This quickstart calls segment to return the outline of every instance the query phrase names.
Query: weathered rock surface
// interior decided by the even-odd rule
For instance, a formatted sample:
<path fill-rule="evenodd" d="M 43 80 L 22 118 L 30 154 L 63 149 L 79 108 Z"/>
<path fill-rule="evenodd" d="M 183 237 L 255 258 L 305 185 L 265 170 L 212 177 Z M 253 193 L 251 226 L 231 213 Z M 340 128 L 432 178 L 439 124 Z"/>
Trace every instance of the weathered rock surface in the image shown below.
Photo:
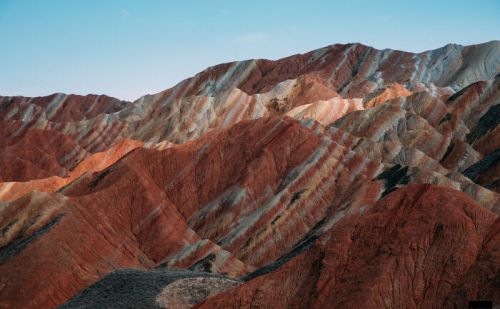
<path fill-rule="evenodd" d="M 500 41 L 493 41 L 484 44 L 467 46 L 449 45 L 439 49 L 418 54 L 389 50 L 378 50 L 361 44 L 333 45 L 304 54 L 292 56 L 275 61 L 265 60 L 253 60 L 217 65 L 181 82 L 173 88 L 153 95 L 147 95 L 133 102 L 126 102 L 104 96 L 91 95 L 86 97 L 60 94 L 40 98 L 0 97 L 0 118 L 2 125 L 8 127 L 3 137 L 6 141 L 17 140 L 30 129 L 53 129 L 71 137 L 88 152 L 102 151 L 121 138 L 126 138 L 152 142 L 167 140 L 177 143 L 193 139 L 216 127 L 227 127 L 239 121 L 278 113 L 283 114 L 299 106 L 330 100 L 336 98 L 364 100 L 368 108 L 385 100 L 426 90 L 434 96 L 447 96 L 475 82 L 491 80 L 500 72 Z M 328 119 L 336 119 L 344 115 L 320 115 Z"/>
<path fill-rule="evenodd" d="M 246 283 L 209 298 L 196 308 L 249 308 L 253 307 L 276 308 L 296 307 L 303 308 L 420 308 L 460 308 L 467 304 L 467 299 L 490 299 L 496 303 L 500 302 L 500 297 L 495 280 L 499 275 L 498 250 L 500 246 L 498 235 L 499 221 L 497 216 L 480 206 L 461 192 L 431 185 L 410 185 L 391 193 L 371 207 L 354 209 L 330 227 L 308 248 L 274 271 L 254 278 Z"/>
<path fill-rule="evenodd" d="M 67 302 L 65 308 L 233 307 L 375 308 L 382 307 L 428 308 L 464 307 L 469 299 L 490 299 L 499 304 L 500 142 L 500 43 L 496 41 L 472 46 L 451 45 L 421 54 L 375 49 L 359 44 L 335 45 L 274 61 L 254 60 L 216 65 L 166 91 L 127 102 L 104 96 L 55 95 L 36 98 L 0 97 L 0 308 L 52 308 Z"/>

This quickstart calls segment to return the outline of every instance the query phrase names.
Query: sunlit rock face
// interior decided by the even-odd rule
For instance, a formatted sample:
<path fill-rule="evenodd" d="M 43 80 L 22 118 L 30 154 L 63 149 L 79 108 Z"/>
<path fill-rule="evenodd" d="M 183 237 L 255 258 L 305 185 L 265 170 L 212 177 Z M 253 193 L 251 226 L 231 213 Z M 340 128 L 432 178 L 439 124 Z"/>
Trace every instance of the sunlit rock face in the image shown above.
<path fill-rule="evenodd" d="M 63 308 L 184 307 L 226 307 L 302 308 L 465 307 L 469 299 L 490 299 L 500 303 L 500 293 L 495 278 L 499 275 L 500 151 L 500 42 L 469 46 L 449 45 L 439 49 L 418 54 L 372 48 L 359 44 L 336 45 L 274 61 L 254 60 L 216 65 L 162 92 L 128 102 L 101 95 L 82 96 L 59 94 L 38 98 L 0 97 L 0 308 L 51 308 L 64 304 Z"/>

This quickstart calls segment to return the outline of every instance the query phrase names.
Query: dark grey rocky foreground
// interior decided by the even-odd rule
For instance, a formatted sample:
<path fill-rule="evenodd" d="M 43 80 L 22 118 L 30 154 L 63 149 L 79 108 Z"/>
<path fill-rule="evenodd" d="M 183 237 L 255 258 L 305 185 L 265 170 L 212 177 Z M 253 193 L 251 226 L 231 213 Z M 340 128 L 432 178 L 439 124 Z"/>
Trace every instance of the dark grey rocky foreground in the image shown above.
<path fill-rule="evenodd" d="M 239 281 L 219 275 L 185 270 L 140 270 L 125 269 L 115 271 L 89 287 L 66 303 L 57 308 L 61 309 L 106 308 L 177 308 L 189 307 L 201 301 L 210 295 L 228 288 L 238 285 Z"/>

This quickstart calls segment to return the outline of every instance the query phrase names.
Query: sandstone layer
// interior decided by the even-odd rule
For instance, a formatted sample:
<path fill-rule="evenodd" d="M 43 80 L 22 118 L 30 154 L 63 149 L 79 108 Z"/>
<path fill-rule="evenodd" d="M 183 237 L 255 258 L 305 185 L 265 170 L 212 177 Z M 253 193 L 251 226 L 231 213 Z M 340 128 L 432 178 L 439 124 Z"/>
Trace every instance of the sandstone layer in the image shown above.
<path fill-rule="evenodd" d="M 58 94 L 45 97 L 0 97 L 0 308 L 94 308 L 214 307 L 313 308 L 463 308 L 470 299 L 488 299 L 500 305 L 500 163 L 500 41 L 470 46 L 451 45 L 418 54 L 373 48 L 359 44 L 335 45 L 274 61 L 258 59 L 213 66 L 167 90 L 129 102 L 102 95 L 85 96 Z"/>

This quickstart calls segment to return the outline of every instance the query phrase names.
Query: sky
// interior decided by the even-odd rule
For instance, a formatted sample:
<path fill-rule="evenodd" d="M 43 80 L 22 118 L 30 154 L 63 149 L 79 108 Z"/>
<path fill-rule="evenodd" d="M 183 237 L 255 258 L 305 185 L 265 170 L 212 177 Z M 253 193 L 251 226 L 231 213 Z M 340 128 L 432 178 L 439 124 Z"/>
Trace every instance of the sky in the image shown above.
<path fill-rule="evenodd" d="M 377 1 L 263 0 L 240 1 L 232 0 L 170 0 L 122 0 L 0 0 L 0 95 L 42 96 L 57 92 L 83 94 L 105 94 L 132 101 L 143 95 L 164 90 L 210 66 L 225 62 L 257 58 L 277 59 L 297 53 L 302 53 L 336 43 L 361 43 L 382 49 L 387 48 L 418 52 L 437 48 L 450 43 L 466 45 L 500 39 L 500 0 L 408 1 Z"/>

